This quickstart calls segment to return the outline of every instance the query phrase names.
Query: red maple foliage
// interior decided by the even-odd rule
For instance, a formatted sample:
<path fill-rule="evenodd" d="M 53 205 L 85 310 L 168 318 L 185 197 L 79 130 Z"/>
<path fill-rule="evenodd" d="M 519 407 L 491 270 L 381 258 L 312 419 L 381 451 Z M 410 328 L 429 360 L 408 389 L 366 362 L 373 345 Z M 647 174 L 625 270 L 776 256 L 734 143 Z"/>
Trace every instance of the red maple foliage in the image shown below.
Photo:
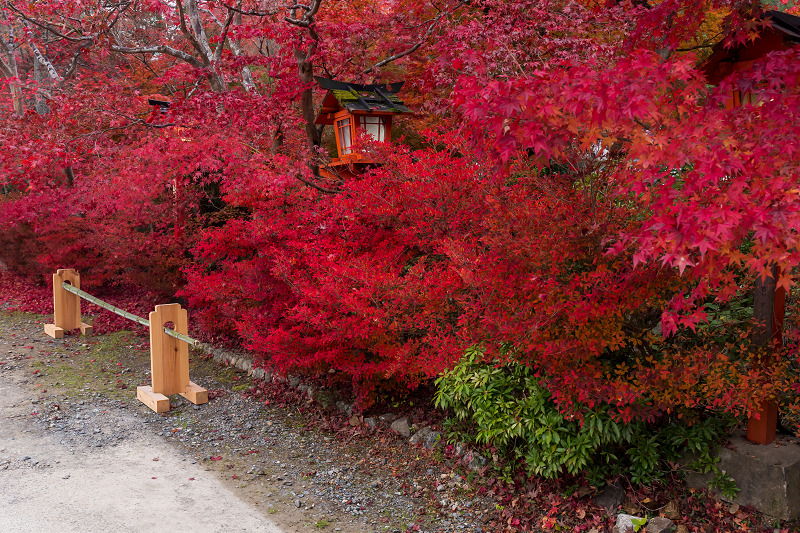
<path fill-rule="evenodd" d="M 799 387 L 793 301 L 788 304 L 784 350 L 770 368 L 752 367 L 746 316 L 754 279 L 778 265 L 780 286 L 791 290 L 799 257 L 796 247 L 798 196 L 798 48 L 770 54 L 713 88 L 699 69 L 703 49 L 727 36 L 731 44 L 750 41 L 765 27 L 757 12 L 732 1 L 597 2 L 322 1 L 287 8 L 279 1 L 120 2 L 113 7 L 47 0 L 34 3 L 1 2 L 3 88 L 0 223 L 0 260 L 39 281 L 57 268 L 76 267 L 89 289 L 140 287 L 169 298 L 179 294 L 191 306 L 195 323 L 210 336 L 235 338 L 281 369 L 348 371 L 366 402 L 375 383 L 387 378 L 414 386 L 451 366 L 469 345 L 483 344 L 489 357 L 522 361 L 536 369 L 566 412 L 610 402 L 622 418 L 651 417 L 684 407 L 711 406 L 744 413 L 769 396 L 796 406 Z M 321 94 L 314 89 L 314 73 L 354 82 L 407 80 L 404 98 L 420 115 L 397 122 L 402 143 L 388 146 L 361 138 L 361 149 L 374 151 L 384 164 L 349 181 L 320 176 L 331 134 L 312 123 Z M 723 100 L 734 89 L 751 95 L 753 104 L 726 110 Z M 151 96 L 171 101 L 166 113 L 147 104 Z"/>

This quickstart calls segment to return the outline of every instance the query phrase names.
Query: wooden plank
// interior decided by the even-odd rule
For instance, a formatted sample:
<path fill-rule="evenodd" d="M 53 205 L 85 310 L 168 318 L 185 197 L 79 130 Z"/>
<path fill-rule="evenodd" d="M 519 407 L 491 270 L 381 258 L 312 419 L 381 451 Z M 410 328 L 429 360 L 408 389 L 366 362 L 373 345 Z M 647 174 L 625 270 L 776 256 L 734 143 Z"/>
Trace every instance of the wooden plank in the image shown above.
<path fill-rule="evenodd" d="M 59 269 L 53 276 L 54 318 L 55 326 L 59 327 L 66 331 L 70 331 L 79 328 L 81 324 L 81 310 L 80 297 L 66 291 L 62 286 L 62 282 L 67 282 L 76 288 L 80 289 L 80 275 L 73 269 Z"/>
<path fill-rule="evenodd" d="M 196 405 L 208 403 L 208 394 L 207 390 L 194 383 L 190 381 L 187 387 L 185 392 L 179 394 L 191 402 Z"/>
<path fill-rule="evenodd" d="M 158 413 L 168 412 L 170 408 L 169 398 L 162 394 L 153 392 L 152 386 L 139 386 L 137 389 L 137 398 L 155 412 Z"/>
<path fill-rule="evenodd" d="M 44 332 L 48 335 L 55 339 L 60 339 L 64 337 L 64 332 L 63 328 L 58 327 L 54 324 L 44 324 Z"/>
<path fill-rule="evenodd" d="M 93 333 L 93 327 L 94 326 L 83 323 L 81 323 L 80 327 L 81 333 L 82 335 L 87 336 L 91 336 Z"/>
<path fill-rule="evenodd" d="M 150 324 L 152 391 L 166 395 L 181 394 L 185 392 L 190 382 L 189 377 L 188 344 L 165 334 L 163 330 L 164 324 L 171 321 L 175 325 L 174 330 L 183 334 L 188 334 L 188 322 L 187 311 L 181 308 L 180 304 L 167 304 L 156 306 L 155 310 L 149 314 Z"/>

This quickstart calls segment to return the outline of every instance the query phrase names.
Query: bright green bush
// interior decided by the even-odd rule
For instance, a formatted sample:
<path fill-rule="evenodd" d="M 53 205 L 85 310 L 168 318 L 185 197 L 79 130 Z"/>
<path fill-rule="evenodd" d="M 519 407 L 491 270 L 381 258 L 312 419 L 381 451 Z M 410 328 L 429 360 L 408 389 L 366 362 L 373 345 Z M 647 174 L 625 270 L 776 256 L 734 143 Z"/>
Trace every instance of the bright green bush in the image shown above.
<path fill-rule="evenodd" d="M 690 425 L 668 421 L 657 424 L 635 421 L 628 423 L 613 420 L 606 407 L 597 408 L 585 414 L 583 423 L 565 419 L 531 370 L 523 364 L 495 365 L 484 361 L 481 348 L 469 348 L 460 362 L 437 379 L 436 406 L 453 411 L 454 418 L 449 423 L 450 429 L 467 422 L 469 429 L 454 437 L 496 447 L 507 461 L 505 473 L 510 474 L 516 465 L 522 464 L 529 474 L 552 478 L 563 474 L 584 475 L 596 483 L 615 475 L 626 475 L 635 483 L 647 483 L 663 478 L 670 469 L 669 465 L 686 452 L 693 452 L 698 459 L 692 467 L 719 473 L 710 454 L 710 448 L 717 443 L 732 420 L 715 417 L 700 418 Z"/>

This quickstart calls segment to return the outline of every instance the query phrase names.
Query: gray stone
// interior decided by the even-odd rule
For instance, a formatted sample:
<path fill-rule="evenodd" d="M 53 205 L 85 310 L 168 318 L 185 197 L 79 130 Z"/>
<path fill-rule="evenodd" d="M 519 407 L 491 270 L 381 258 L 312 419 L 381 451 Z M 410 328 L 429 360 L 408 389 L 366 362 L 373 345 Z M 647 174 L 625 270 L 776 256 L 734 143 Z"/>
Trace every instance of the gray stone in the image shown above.
<path fill-rule="evenodd" d="M 288 383 L 290 388 L 295 389 L 299 386 L 300 382 L 300 378 L 296 376 L 289 376 Z"/>
<path fill-rule="evenodd" d="M 426 435 L 424 439 L 423 444 L 425 448 L 432 449 L 439 445 L 440 445 L 442 436 L 439 432 L 432 431 Z"/>
<path fill-rule="evenodd" d="M 428 427 L 424 427 L 418 431 L 412 436 L 410 438 L 409 442 L 414 445 L 423 443 L 428 434 L 430 434 L 432 430 Z"/>
<path fill-rule="evenodd" d="M 398 417 L 399 416 L 393 413 L 385 413 L 387 414 L 380 415 L 379 418 L 381 421 L 387 424 L 390 424 L 395 421 Z"/>
<path fill-rule="evenodd" d="M 352 404 L 350 404 L 341 400 L 336 402 L 336 408 L 341 412 L 347 414 L 348 417 L 352 416 Z"/>
<path fill-rule="evenodd" d="M 264 371 L 263 368 L 255 368 L 253 371 L 253 376 L 258 379 L 263 379 L 264 375 Z"/>
<path fill-rule="evenodd" d="M 252 371 L 252 361 L 251 361 L 247 359 L 242 359 L 241 361 L 240 368 L 246 372 L 248 372 Z"/>
<path fill-rule="evenodd" d="M 783 520 L 790 520 L 800 518 L 800 446 L 780 436 L 774 443 L 767 445 L 759 445 L 748 442 L 743 436 L 738 435 L 730 438 L 730 446 L 716 448 L 713 455 L 721 459 L 717 465 L 722 471 L 732 477 L 740 491 L 732 501 L 720 494 L 721 498 L 736 504 L 752 506 L 762 513 Z M 711 474 L 702 475 L 695 472 L 688 472 L 686 476 L 687 484 L 691 487 L 707 487 Z"/>
<path fill-rule="evenodd" d="M 456 456 L 460 457 L 461 456 L 466 452 L 468 448 L 466 444 L 462 442 L 459 442 L 454 445 L 453 452 Z"/>
<path fill-rule="evenodd" d="M 371 429 L 374 429 L 377 425 L 377 421 L 374 417 L 369 417 L 364 419 L 364 423 Z"/>
<path fill-rule="evenodd" d="M 485 466 L 487 462 L 486 459 L 479 454 L 473 451 L 469 451 L 463 456 L 461 460 L 464 465 L 468 468 L 472 470 L 477 470 Z"/>
<path fill-rule="evenodd" d="M 608 515 L 613 515 L 625 499 L 625 491 L 617 485 L 611 484 L 606 487 L 595 499 L 595 503 L 599 506 L 605 509 Z"/>
<path fill-rule="evenodd" d="M 320 404 L 323 408 L 328 409 L 335 407 L 335 400 L 336 396 L 330 391 L 323 389 L 314 389 L 312 393 L 313 397 L 313 400 Z"/>
<path fill-rule="evenodd" d="M 655 517 L 647 521 L 646 533 L 668 533 L 672 532 L 675 527 L 675 525 L 673 521 L 667 518 L 661 517 Z"/>
<path fill-rule="evenodd" d="M 195 345 L 197 349 L 204 353 L 209 354 L 213 354 L 214 347 L 207 343 L 197 343 L 199 344 Z"/>
<path fill-rule="evenodd" d="M 643 518 L 635 516 L 626 514 L 618 514 L 615 525 L 613 531 L 615 533 L 633 533 L 638 530 L 634 524 L 634 520 L 638 522 L 643 522 Z"/>
<path fill-rule="evenodd" d="M 409 438 L 411 433 L 407 417 L 402 417 L 392 422 L 390 427 L 393 431 L 406 438 Z"/>

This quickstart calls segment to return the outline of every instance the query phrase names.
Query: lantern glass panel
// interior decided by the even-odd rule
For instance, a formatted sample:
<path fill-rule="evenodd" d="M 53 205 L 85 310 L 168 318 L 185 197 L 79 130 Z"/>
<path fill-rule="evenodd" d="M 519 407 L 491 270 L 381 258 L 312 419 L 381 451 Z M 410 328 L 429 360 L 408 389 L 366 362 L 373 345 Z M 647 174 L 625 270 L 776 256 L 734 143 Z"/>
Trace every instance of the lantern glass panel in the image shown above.
<path fill-rule="evenodd" d="M 339 150 L 342 155 L 351 153 L 351 145 L 352 143 L 350 127 L 351 122 L 350 118 L 348 118 L 337 121 L 337 125 L 340 143 Z"/>
<path fill-rule="evenodd" d="M 360 119 L 362 128 L 377 141 L 382 142 L 386 140 L 386 118 L 379 116 L 362 116 Z"/>

